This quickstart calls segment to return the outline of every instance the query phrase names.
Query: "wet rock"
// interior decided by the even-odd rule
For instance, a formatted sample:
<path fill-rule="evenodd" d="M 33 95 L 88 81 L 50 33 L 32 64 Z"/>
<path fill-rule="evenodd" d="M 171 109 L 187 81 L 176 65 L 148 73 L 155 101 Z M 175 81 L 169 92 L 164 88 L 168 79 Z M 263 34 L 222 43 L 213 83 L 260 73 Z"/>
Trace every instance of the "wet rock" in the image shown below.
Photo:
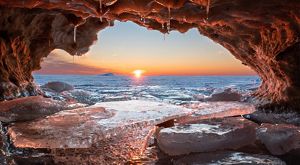
<path fill-rule="evenodd" d="M 212 94 L 211 97 L 206 99 L 208 101 L 241 101 L 242 97 L 242 96 L 239 92 L 235 91 L 230 88 L 228 88 L 221 92 Z"/>
<path fill-rule="evenodd" d="M 244 114 L 243 117 L 259 124 L 265 123 L 276 124 L 290 124 L 300 126 L 300 114 L 296 112 L 272 112 L 256 111 L 256 112 L 248 114 Z"/>
<path fill-rule="evenodd" d="M 292 125 L 282 124 L 274 124 L 276 125 L 268 124 L 262 124 L 257 131 L 257 136 L 258 138 L 266 147 L 273 155 L 282 155 L 287 153 L 293 150 L 300 150 L 300 128 L 296 126 Z"/>
<path fill-rule="evenodd" d="M 31 96 L 33 97 L 28 97 L 16 99 L 15 100 L 7 101 L 0 102 L 0 121 L 5 122 L 27 121 L 50 115 L 60 111 L 69 107 L 63 102 L 54 100 L 40 96 Z"/>
<path fill-rule="evenodd" d="M 194 95 L 193 98 L 194 100 L 199 101 L 205 101 L 207 97 L 208 96 L 206 96 L 202 94 L 196 94 L 198 95 Z"/>
<path fill-rule="evenodd" d="M 232 116 L 238 116 L 255 112 L 256 110 L 254 106 L 254 105 L 246 103 L 236 102 L 209 102 L 205 103 L 201 102 L 199 103 L 191 104 L 186 106 L 187 108 L 196 109 L 196 110 L 192 115 L 184 116 L 180 118 L 176 119 L 178 123 L 192 123 L 197 122 L 204 119 L 215 118 L 220 118 Z"/>
<path fill-rule="evenodd" d="M 103 99 L 104 102 L 121 101 L 126 101 L 131 100 L 131 97 L 127 96 L 105 96 Z"/>
<path fill-rule="evenodd" d="M 226 149 L 230 149 L 234 150 L 254 143 L 256 139 L 256 135 L 255 134 L 257 125 L 240 117 L 235 118 L 213 119 L 212 120 L 199 122 L 196 124 L 186 124 L 162 129 L 158 134 L 157 139 L 160 149 L 169 155 L 180 155 L 192 153 L 197 152 L 207 152 L 218 151 Z"/>
<path fill-rule="evenodd" d="M 18 123 L 9 126 L 8 131 L 12 144 L 19 149 L 27 148 L 34 149 L 49 149 L 53 158 L 56 163 L 62 163 L 67 162 L 71 164 L 86 163 L 97 163 L 101 162 L 105 164 L 123 163 L 128 160 L 143 153 L 148 143 L 147 142 L 156 129 L 156 125 L 178 117 L 192 113 L 191 109 L 180 107 L 173 105 L 157 102 L 142 101 L 136 100 L 130 101 L 108 102 L 99 103 L 93 106 L 60 112 L 46 118 L 30 122 Z"/>
<path fill-rule="evenodd" d="M 60 93 L 60 92 L 73 90 L 74 88 L 73 86 L 64 82 L 49 82 L 46 84 L 41 86 L 42 89 L 48 91 Z"/>
<path fill-rule="evenodd" d="M 225 151 L 223 152 L 203 153 L 190 155 L 186 156 L 175 161 L 174 162 L 175 165 L 194 164 L 208 165 L 215 164 L 231 164 L 231 165 L 235 164 L 239 164 L 260 165 L 283 165 L 287 164 L 278 158 L 272 156 L 266 155 L 250 154 L 239 152 L 235 152 Z"/>
<path fill-rule="evenodd" d="M 100 97 L 96 96 L 95 96 L 91 93 L 87 91 L 81 90 L 74 89 L 76 90 L 66 91 L 62 92 L 61 94 L 61 98 L 62 100 L 66 100 L 67 102 L 80 103 L 85 104 L 92 105 L 100 101 Z"/>

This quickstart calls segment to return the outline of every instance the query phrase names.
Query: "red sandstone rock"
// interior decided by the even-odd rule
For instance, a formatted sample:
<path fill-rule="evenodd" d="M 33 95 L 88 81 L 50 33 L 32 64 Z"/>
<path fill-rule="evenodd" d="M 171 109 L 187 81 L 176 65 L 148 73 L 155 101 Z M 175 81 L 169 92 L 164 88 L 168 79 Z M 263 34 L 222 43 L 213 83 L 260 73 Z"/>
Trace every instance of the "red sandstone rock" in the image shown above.
<path fill-rule="evenodd" d="M 112 20 L 127 21 L 132 21 L 139 25 L 166 33 L 173 29 L 184 33 L 191 28 L 197 28 L 201 34 L 206 36 L 225 47 L 238 59 L 244 64 L 255 70 L 262 79 L 262 85 L 256 93 L 258 103 L 270 108 L 275 107 L 286 107 L 295 110 L 300 110 L 300 85 L 299 81 L 300 67 L 300 45 L 299 41 L 300 31 L 300 2 L 296 0 L 281 1 L 277 0 L 259 0 L 255 1 L 243 0 L 182 0 L 178 1 L 170 0 L 103 0 L 49 1 L 29 0 L 25 1 L 11 0 L 0 0 L 1 9 L 0 28 L 1 33 L 0 42 L 0 83 L 13 83 L 16 87 L 0 86 L 0 99 L 5 99 L 19 97 L 28 92 L 32 95 L 37 95 L 31 84 L 33 80 L 31 72 L 40 68 L 41 59 L 47 56 L 54 48 L 63 49 L 73 55 L 85 53 L 96 38 L 96 32 L 107 26 Z"/>

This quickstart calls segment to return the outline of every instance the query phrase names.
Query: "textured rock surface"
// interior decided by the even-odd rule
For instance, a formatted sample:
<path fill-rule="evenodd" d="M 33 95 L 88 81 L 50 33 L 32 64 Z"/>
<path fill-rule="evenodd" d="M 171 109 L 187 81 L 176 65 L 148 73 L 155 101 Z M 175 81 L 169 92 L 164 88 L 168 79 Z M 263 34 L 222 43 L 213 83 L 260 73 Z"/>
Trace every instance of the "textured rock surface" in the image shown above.
<path fill-rule="evenodd" d="M 264 155 L 250 154 L 238 152 L 230 152 L 226 151 L 228 152 L 205 153 L 197 154 L 186 156 L 175 161 L 174 163 L 175 165 L 192 164 L 210 165 L 213 164 L 240 164 L 259 165 L 285 165 L 286 163 L 275 157 L 270 156 L 268 155 Z"/>
<path fill-rule="evenodd" d="M 256 112 L 249 114 L 244 114 L 243 117 L 259 124 L 265 123 L 276 124 L 289 124 L 293 125 L 300 126 L 300 114 L 296 112 L 275 113 L 273 112 L 274 113 L 260 111 L 256 111 Z"/>
<path fill-rule="evenodd" d="M 221 92 L 212 94 L 212 96 L 206 100 L 210 101 L 241 101 L 242 97 L 242 95 L 236 91 L 234 91 L 230 88 L 228 88 Z"/>
<path fill-rule="evenodd" d="M 300 43 L 299 39 L 300 29 L 300 2 L 296 0 L 259 0 L 255 1 L 243 0 L 145 0 L 78 0 L 74 1 L 68 0 L 47 1 L 31 0 L 24 1 L 10 0 L 1 0 L 1 17 L 0 24 L 1 38 L 0 42 L 1 58 L 0 62 L 1 74 L 1 99 L 17 97 L 28 91 L 31 96 L 36 94 L 31 85 L 32 80 L 31 71 L 40 68 L 41 58 L 46 56 L 55 48 L 63 49 L 73 55 L 85 53 L 96 37 L 95 32 L 108 25 L 107 20 L 132 21 L 145 27 L 167 33 L 171 30 L 177 30 L 184 33 L 191 28 L 198 28 L 199 32 L 224 46 L 237 58 L 257 72 L 262 79 L 262 85 L 256 93 L 260 104 L 266 107 L 287 107 L 296 110 L 300 109 L 300 83 L 299 79 L 300 69 Z M 20 90 L 19 94 L 12 95 L 15 90 Z M 73 34 L 77 31 L 74 27 L 78 25 L 78 35 Z M 8 83 L 14 87 L 8 87 Z"/>
<path fill-rule="evenodd" d="M 192 153 L 200 152 L 204 152 L 221 151 L 227 149 L 236 149 L 251 145 L 255 142 L 256 138 L 256 129 L 257 125 L 242 118 L 228 118 L 226 119 L 213 119 L 209 121 L 203 121 L 196 124 L 188 124 L 167 128 L 162 129 L 158 134 L 157 138 L 160 149 L 169 155 L 182 155 Z"/>
<path fill-rule="evenodd" d="M 30 96 L 32 97 L 21 98 L 10 101 L 8 101 L 0 102 L 0 121 L 5 122 L 27 121 L 47 116 L 68 108 L 68 107 L 64 102 L 52 100 L 52 99 L 41 97 L 43 96 Z"/>
<path fill-rule="evenodd" d="M 292 125 L 282 124 L 275 125 L 267 124 L 263 124 L 257 131 L 257 136 L 258 138 L 266 147 L 273 155 L 282 155 L 287 153 L 293 150 L 300 150 L 300 128 Z"/>
<path fill-rule="evenodd" d="M 33 83 L 32 71 L 40 69 L 42 58 L 46 57 L 51 51 L 57 48 L 66 50 L 68 52 L 73 55 L 80 55 L 87 52 L 89 50 L 89 46 L 97 39 L 97 32 L 109 24 L 105 21 L 101 22 L 97 19 L 87 19 L 85 23 L 77 28 L 77 37 L 76 42 L 74 42 L 73 33 L 74 25 L 77 24 L 80 19 L 76 18 L 74 15 L 63 12 L 35 9 L 27 9 L 11 8 L 0 6 L 0 35 L 0 100 L 10 99 L 39 94 L 39 90 Z M 0 3 L 4 3 L 1 0 Z M 30 2 L 26 2 L 27 5 Z"/>
<path fill-rule="evenodd" d="M 48 83 L 43 85 L 43 86 L 40 87 L 44 89 L 43 90 L 56 92 L 60 93 L 61 92 L 73 90 L 74 88 L 73 86 L 67 83 L 61 82 L 48 82 Z"/>
<path fill-rule="evenodd" d="M 118 164 L 131 159 L 142 154 L 147 144 L 149 136 L 153 134 L 157 124 L 161 123 L 179 116 L 190 114 L 192 110 L 172 105 L 154 102 L 138 101 L 125 101 L 121 102 L 102 103 L 89 107 L 66 111 L 62 111 L 46 118 L 30 122 L 18 123 L 9 126 L 8 131 L 12 144 L 18 149 L 46 149 L 51 150 L 45 153 L 50 156 L 57 164 L 62 163 L 79 164 L 89 164 L 93 163 L 98 164 L 114 164 L 114 162 Z"/>

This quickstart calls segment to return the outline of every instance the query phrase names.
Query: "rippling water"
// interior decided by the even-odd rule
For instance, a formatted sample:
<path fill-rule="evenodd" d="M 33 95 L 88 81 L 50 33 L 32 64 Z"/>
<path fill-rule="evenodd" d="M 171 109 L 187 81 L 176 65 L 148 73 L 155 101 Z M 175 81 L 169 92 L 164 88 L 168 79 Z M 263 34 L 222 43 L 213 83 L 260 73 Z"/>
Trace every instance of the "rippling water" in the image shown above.
<path fill-rule="evenodd" d="M 41 85 L 51 81 L 59 81 L 66 82 L 73 85 L 77 89 L 90 92 L 94 97 L 100 100 L 107 99 L 134 99 L 139 98 L 155 100 L 161 100 L 178 103 L 188 101 L 192 101 L 196 95 L 209 96 L 213 93 L 227 88 L 231 88 L 239 91 L 245 94 L 258 87 L 260 83 L 260 80 L 258 76 L 155 76 L 143 77 L 139 79 L 127 76 L 101 76 L 93 75 L 89 76 L 75 75 L 35 75 L 36 82 Z"/>

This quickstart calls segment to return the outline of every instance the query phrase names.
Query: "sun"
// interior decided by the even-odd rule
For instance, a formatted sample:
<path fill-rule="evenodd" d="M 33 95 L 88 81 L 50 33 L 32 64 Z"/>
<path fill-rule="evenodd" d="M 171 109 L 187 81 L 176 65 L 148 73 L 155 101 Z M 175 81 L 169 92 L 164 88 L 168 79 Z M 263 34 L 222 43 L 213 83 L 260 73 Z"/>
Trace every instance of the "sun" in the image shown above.
<path fill-rule="evenodd" d="M 145 71 L 143 70 L 134 70 L 133 73 L 136 78 L 140 78 Z"/>

